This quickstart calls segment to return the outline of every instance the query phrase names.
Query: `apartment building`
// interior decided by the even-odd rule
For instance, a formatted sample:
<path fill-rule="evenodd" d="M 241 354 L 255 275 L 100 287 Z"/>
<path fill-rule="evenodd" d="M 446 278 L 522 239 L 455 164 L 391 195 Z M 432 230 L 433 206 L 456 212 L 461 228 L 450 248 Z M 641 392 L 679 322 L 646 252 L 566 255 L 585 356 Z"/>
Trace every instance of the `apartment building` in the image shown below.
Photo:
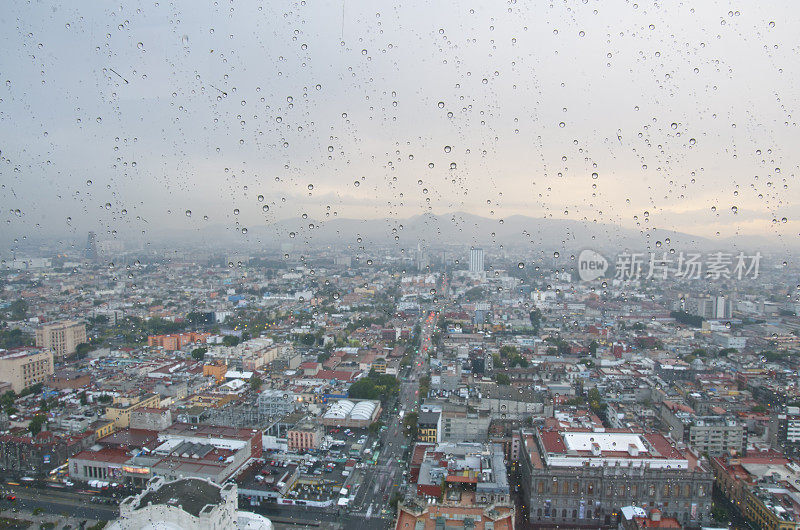
<path fill-rule="evenodd" d="M 0 350 L 0 380 L 10 383 L 12 390 L 18 393 L 24 389 L 35 384 L 45 382 L 54 372 L 52 352 L 33 349 L 22 348 L 11 350 Z"/>
<path fill-rule="evenodd" d="M 61 321 L 45 324 L 35 331 L 35 344 L 39 348 L 52 350 L 57 358 L 62 358 L 74 353 L 78 345 L 87 342 L 85 323 L 81 322 L 73 321 Z"/>
<path fill-rule="evenodd" d="M 670 431 L 673 438 L 691 445 L 698 453 L 705 453 L 711 456 L 720 456 L 725 454 L 738 455 L 744 454 L 747 446 L 747 426 L 730 417 L 722 416 L 698 416 L 687 406 L 666 400 L 661 404 L 660 413 L 660 418 Z"/>
<path fill-rule="evenodd" d="M 106 418 L 114 422 L 116 429 L 121 429 L 129 427 L 132 413 L 136 410 L 145 407 L 157 408 L 159 406 L 160 398 L 158 394 L 146 394 L 142 396 L 132 397 L 116 397 L 113 404 L 106 408 Z"/>

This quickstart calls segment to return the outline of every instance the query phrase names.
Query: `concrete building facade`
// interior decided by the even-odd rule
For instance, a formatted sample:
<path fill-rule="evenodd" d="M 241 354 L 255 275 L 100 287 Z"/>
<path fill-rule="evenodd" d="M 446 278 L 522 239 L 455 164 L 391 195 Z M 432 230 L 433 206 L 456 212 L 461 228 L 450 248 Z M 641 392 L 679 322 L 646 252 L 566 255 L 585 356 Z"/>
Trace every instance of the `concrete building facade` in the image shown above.
<path fill-rule="evenodd" d="M 24 349 L 0 350 L 0 380 L 10 383 L 12 390 L 17 393 L 30 386 L 47 381 L 53 375 L 53 353 L 46 350 Z"/>
<path fill-rule="evenodd" d="M 63 358 L 75 352 L 78 345 L 87 342 L 85 323 L 74 321 L 64 321 L 45 324 L 36 330 L 35 335 L 35 344 L 39 348 L 52 350 L 55 356 L 59 358 Z"/>

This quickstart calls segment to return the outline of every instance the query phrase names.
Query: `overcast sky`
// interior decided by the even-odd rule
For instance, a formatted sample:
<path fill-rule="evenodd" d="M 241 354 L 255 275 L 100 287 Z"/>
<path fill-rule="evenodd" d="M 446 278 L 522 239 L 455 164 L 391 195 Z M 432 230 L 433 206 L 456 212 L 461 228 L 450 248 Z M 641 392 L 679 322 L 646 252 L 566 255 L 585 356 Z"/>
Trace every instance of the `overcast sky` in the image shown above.
<path fill-rule="evenodd" d="M 312 219 L 406 217 L 426 212 L 467 211 L 499 220 L 515 213 L 675 230 L 711 237 L 758 233 L 795 241 L 800 230 L 797 106 L 800 11 L 795 2 L 629 2 L 620 0 L 529 2 L 331 2 L 189 1 L 107 2 L 71 0 L 67 2 L 7 2 L 0 12 L 0 195 L 4 237 L 97 233 L 105 236 L 219 225 L 248 227 L 305 214 Z"/>

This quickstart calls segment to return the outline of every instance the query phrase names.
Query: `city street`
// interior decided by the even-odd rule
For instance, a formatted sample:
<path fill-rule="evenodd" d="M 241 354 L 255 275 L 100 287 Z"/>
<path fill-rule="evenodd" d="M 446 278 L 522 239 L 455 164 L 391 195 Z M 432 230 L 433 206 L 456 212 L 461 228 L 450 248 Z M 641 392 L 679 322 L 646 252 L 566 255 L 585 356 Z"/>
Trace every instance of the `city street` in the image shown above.
<path fill-rule="evenodd" d="M 403 478 L 403 471 L 407 469 L 408 463 L 402 465 L 398 462 L 404 457 L 404 448 L 412 444 L 403 429 L 403 420 L 396 414 L 387 420 L 387 429 L 381 434 L 382 450 L 376 465 L 358 470 L 358 479 L 352 482 L 360 486 L 350 508 L 351 516 L 362 516 L 366 518 L 380 517 L 383 510 L 386 511 L 387 522 L 391 523 L 388 503 L 394 494 L 399 491 Z M 427 353 L 431 347 L 431 337 L 435 328 L 435 313 L 424 315 L 420 322 L 421 332 L 419 353 L 412 359 L 411 367 L 399 375 L 401 382 L 398 399 L 398 411 L 403 411 L 407 414 L 417 409 L 419 401 L 419 377 L 427 368 Z"/>
<path fill-rule="evenodd" d="M 5 509 L 14 506 L 31 511 L 39 507 L 44 513 L 57 514 L 65 514 L 79 519 L 100 520 L 115 520 L 118 516 L 118 509 L 116 505 L 93 504 L 90 500 L 90 495 L 69 491 L 55 490 L 51 488 L 41 488 L 9 486 L 5 486 L 6 490 L 17 496 L 17 500 L 12 502 L 2 499 L 2 505 Z"/>

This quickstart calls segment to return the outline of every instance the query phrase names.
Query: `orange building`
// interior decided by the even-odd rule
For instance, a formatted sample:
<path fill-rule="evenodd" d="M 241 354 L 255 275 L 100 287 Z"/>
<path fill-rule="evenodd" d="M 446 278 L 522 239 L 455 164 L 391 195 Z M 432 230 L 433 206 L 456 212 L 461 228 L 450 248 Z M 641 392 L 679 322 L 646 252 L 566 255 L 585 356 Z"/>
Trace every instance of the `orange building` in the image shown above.
<path fill-rule="evenodd" d="M 213 364 L 207 364 L 203 366 L 203 377 L 213 376 L 218 383 L 222 382 L 227 371 L 227 365 L 220 362 L 217 362 Z"/>
<path fill-rule="evenodd" d="M 172 351 L 180 349 L 187 344 L 205 344 L 208 338 L 212 334 L 206 333 L 189 332 L 185 333 L 165 335 L 148 336 L 148 346 L 153 347 L 161 347 L 166 351 Z"/>

